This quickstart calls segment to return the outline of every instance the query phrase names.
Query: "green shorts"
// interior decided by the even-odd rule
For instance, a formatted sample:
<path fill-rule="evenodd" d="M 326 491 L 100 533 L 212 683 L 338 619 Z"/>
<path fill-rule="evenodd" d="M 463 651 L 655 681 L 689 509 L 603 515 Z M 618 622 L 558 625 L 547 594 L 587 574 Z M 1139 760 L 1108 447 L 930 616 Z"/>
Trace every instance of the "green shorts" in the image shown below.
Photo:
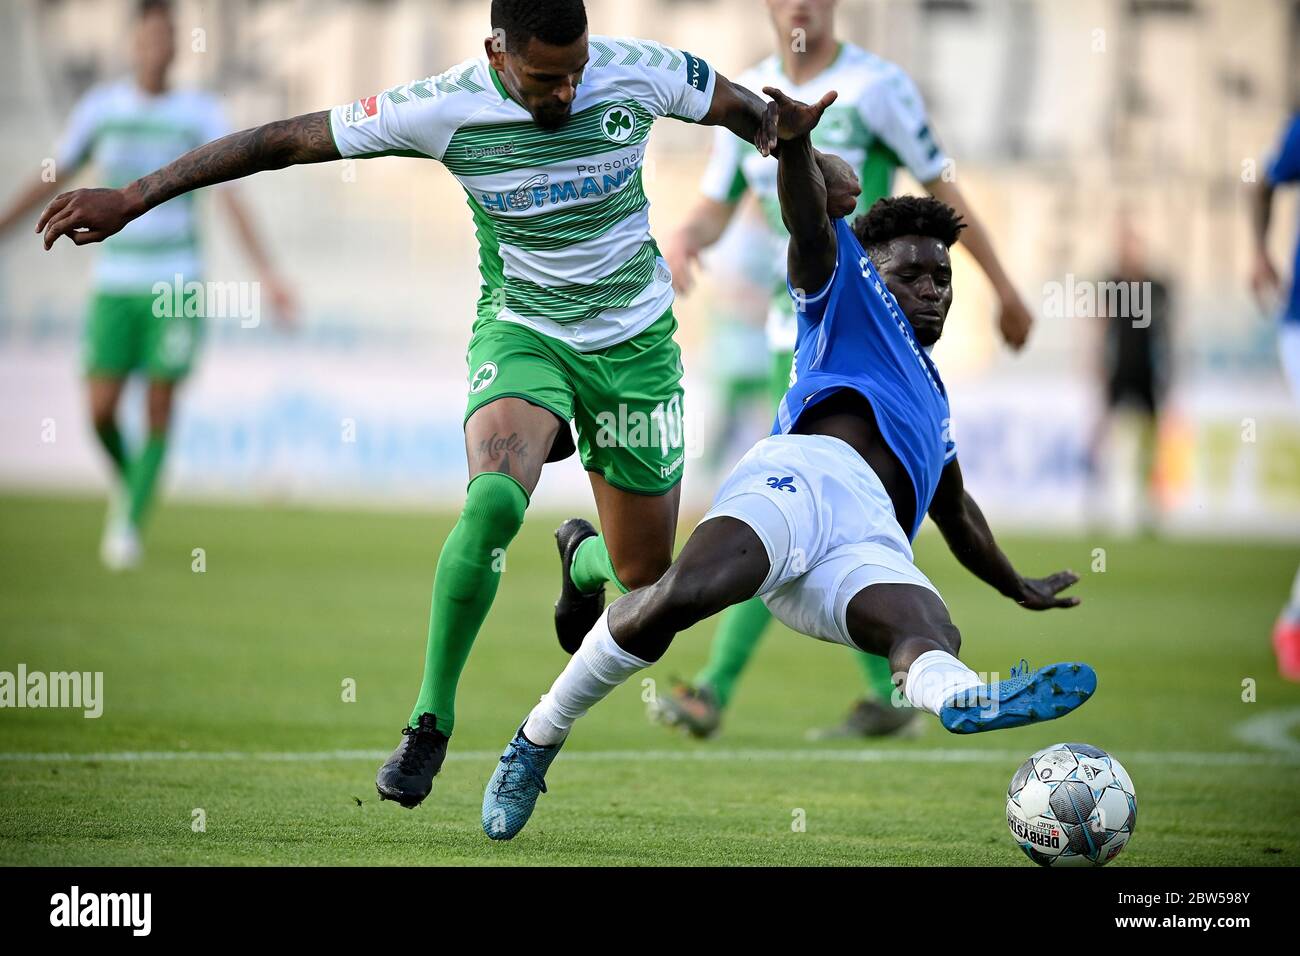
<path fill-rule="evenodd" d="M 599 351 L 580 353 L 557 340 L 519 324 L 488 317 L 477 320 L 468 351 L 469 390 L 466 420 L 478 409 L 499 398 L 516 397 L 547 409 L 565 423 L 547 461 L 566 457 L 574 451 L 566 423 L 574 421 L 578 435 L 577 447 L 583 466 L 620 490 L 651 496 L 666 494 L 682 479 L 684 448 L 680 350 L 673 337 L 678 325 L 670 308 L 656 322 L 632 339 Z"/>
<path fill-rule="evenodd" d="M 772 370 L 769 395 L 775 409 L 791 386 L 790 380 L 793 368 L 794 356 L 793 351 L 779 350 L 771 353 L 772 359 Z"/>
<path fill-rule="evenodd" d="M 119 294 L 97 293 L 92 301 L 86 332 L 86 371 L 90 376 L 123 377 L 134 371 L 142 371 L 151 379 L 173 381 L 184 378 L 193 366 L 202 334 L 202 318 L 195 316 L 158 317 L 153 313 L 156 297 L 152 294 Z"/>

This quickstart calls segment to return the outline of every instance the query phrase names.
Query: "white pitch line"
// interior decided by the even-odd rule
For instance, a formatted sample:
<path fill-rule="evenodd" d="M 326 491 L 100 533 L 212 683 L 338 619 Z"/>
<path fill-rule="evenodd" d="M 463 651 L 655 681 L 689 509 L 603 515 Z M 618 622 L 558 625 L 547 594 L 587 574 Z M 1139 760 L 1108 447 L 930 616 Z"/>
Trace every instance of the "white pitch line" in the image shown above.
<path fill-rule="evenodd" d="M 564 763 L 587 762 L 796 762 L 958 764 L 993 764 L 1018 765 L 1026 755 L 1018 751 L 943 748 L 871 749 L 699 749 L 691 750 L 645 750 L 570 751 L 565 754 Z M 313 752 L 173 751 L 121 751 L 90 753 L 0 752 L 0 763 L 61 763 L 228 762 L 312 763 L 358 761 L 381 762 L 390 754 L 386 751 L 340 750 Z M 1184 752 L 1130 752 L 1123 754 L 1123 762 L 1135 764 L 1160 762 L 1194 767 L 1251 766 L 1300 767 L 1300 749 L 1292 753 Z M 498 751 L 451 751 L 448 760 L 487 761 L 499 757 Z"/>

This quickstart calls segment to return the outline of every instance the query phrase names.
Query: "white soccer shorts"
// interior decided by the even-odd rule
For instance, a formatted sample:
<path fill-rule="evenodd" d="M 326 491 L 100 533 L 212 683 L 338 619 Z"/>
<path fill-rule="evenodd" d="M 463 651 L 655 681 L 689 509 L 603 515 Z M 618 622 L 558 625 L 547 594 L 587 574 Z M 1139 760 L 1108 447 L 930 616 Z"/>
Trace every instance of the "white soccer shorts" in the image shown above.
<path fill-rule="evenodd" d="M 1300 322 L 1286 321 L 1281 324 L 1278 338 L 1281 363 L 1294 397 L 1300 402 Z"/>
<path fill-rule="evenodd" d="M 775 435 L 758 442 L 740 461 L 724 483 L 704 520 L 729 515 L 752 528 L 765 546 L 772 567 L 758 592 L 774 615 L 793 630 L 829 642 L 855 647 L 847 631 L 846 614 L 851 599 L 867 586 L 889 583 L 912 584 L 939 592 L 914 564 L 909 540 L 896 519 L 891 502 L 879 478 L 853 448 L 837 438 L 818 435 Z"/>

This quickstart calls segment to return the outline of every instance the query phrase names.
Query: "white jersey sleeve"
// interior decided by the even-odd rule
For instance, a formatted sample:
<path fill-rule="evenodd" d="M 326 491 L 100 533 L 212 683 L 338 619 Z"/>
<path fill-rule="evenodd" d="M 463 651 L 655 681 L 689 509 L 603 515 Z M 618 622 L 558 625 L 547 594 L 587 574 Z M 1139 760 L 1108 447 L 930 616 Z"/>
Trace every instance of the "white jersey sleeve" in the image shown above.
<path fill-rule="evenodd" d="M 605 74 L 599 77 L 631 95 L 655 116 L 676 118 L 689 122 L 699 122 L 711 108 L 717 75 L 706 61 L 696 56 L 649 40 L 597 36 L 590 38 L 588 71 Z"/>
<path fill-rule="evenodd" d="M 93 88 L 85 93 L 75 106 L 58 144 L 55 155 L 57 175 L 63 175 L 65 171 L 70 173 L 85 163 L 89 158 L 102 117 L 103 89 Z"/>
<path fill-rule="evenodd" d="M 735 204 L 742 198 L 748 187 L 744 174 L 742 162 L 746 145 L 727 128 L 719 127 L 715 129 L 713 145 L 708 164 L 702 178 L 700 188 L 702 193 L 709 199 L 729 204 Z"/>
<path fill-rule="evenodd" d="M 451 138 L 465 118 L 465 107 L 480 106 L 473 98 L 451 95 L 471 90 L 482 91 L 491 81 L 484 73 L 484 61 L 469 60 L 440 75 L 404 84 L 332 109 L 330 113 L 331 130 L 337 147 L 344 158 L 367 158 L 390 155 L 420 156 L 441 160 Z"/>
<path fill-rule="evenodd" d="M 880 79 L 867 87 L 859 104 L 859 111 L 865 123 L 894 153 L 921 184 L 939 178 L 948 160 L 935 139 L 923 100 L 913 81 L 901 68 L 894 67 L 883 74 Z"/>

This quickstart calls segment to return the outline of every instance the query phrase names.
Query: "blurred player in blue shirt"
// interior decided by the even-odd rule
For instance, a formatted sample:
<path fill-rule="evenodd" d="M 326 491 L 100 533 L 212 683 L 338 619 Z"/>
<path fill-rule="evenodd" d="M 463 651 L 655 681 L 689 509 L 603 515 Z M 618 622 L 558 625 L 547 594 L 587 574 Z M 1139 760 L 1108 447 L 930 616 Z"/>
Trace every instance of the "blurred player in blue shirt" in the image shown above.
<path fill-rule="evenodd" d="M 1272 311 L 1282 285 L 1266 246 L 1276 186 L 1300 182 L 1300 112 L 1290 118 L 1278 148 L 1266 167 L 1264 176 L 1257 189 L 1253 206 L 1254 264 L 1251 279 L 1254 292 L 1262 307 Z M 1293 393 L 1300 399 L 1300 283 L 1295 279 L 1300 273 L 1300 238 L 1297 238 L 1289 289 L 1282 303 L 1279 336 L 1279 349 L 1283 370 Z M 1300 573 L 1297 573 L 1290 600 L 1279 619 L 1274 631 L 1274 644 L 1281 674 L 1291 680 L 1300 682 Z"/>

